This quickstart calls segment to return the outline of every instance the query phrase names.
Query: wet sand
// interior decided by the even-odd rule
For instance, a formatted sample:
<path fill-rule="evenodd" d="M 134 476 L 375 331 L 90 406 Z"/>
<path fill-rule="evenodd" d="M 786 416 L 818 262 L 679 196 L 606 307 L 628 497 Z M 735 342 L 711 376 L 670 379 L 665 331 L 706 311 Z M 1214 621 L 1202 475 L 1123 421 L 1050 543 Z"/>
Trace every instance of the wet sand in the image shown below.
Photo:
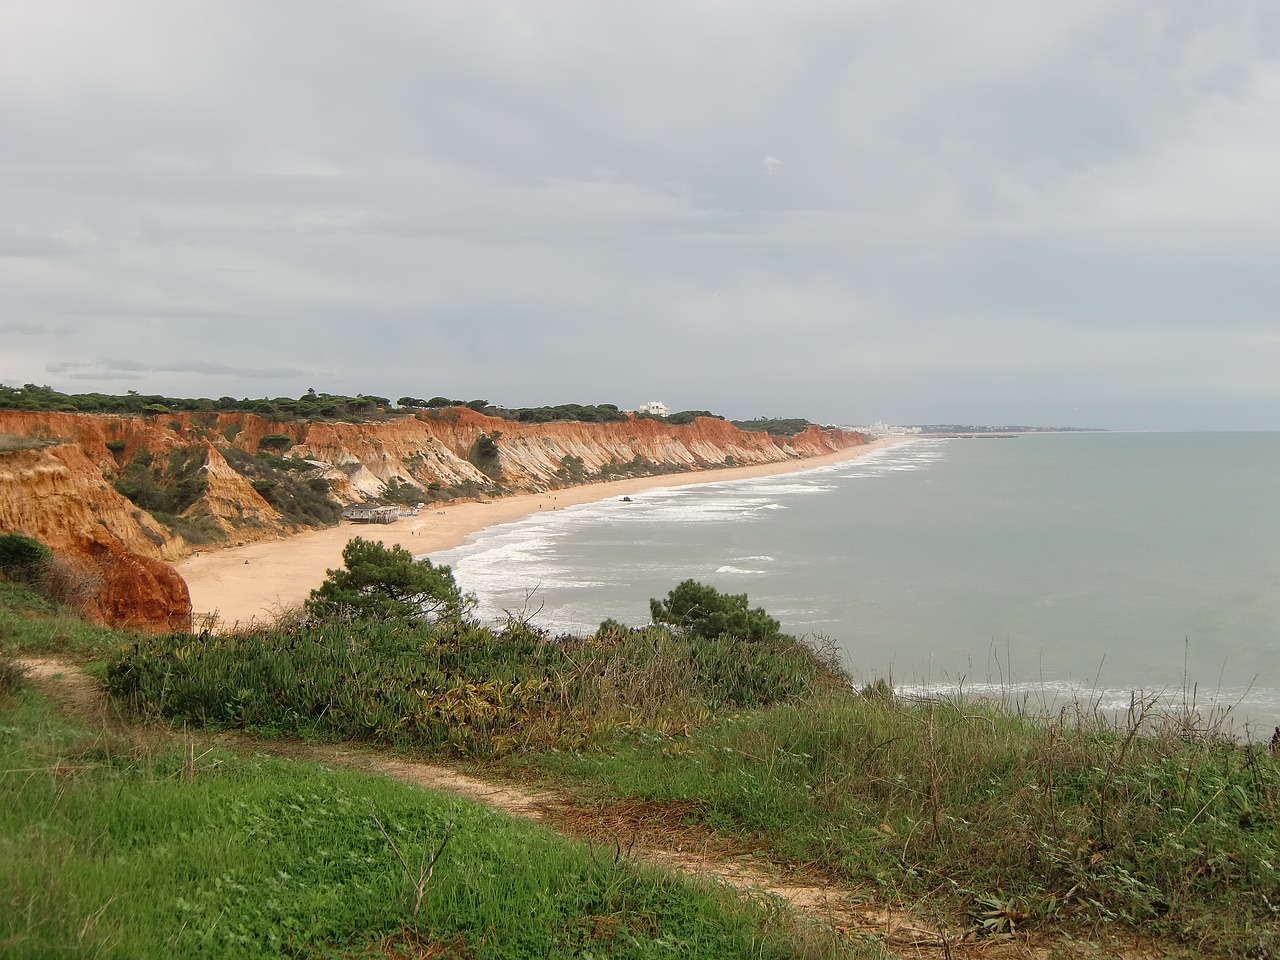
<path fill-rule="evenodd" d="M 657 489 L 728 480 L 770 476 L 846 461 L 900 442 L 906 438 L 886 438 L 824 456 L 774 463 L 586 484 L 540 494 L 524 494 L 483 502 L 468 502 L 423 509 L 416 517 L 404 517 L 392 524 L 360 524 L 344 521 L 337 527 L 302 533 L 291 537 L 235 547 L 208 549 L 174 564 L 189 586 L 198 628 L 225 629 L 269 620 L 298 605 L 323 581 L 329 568 L 341 567 L 341 549 L 355 536 L 401 546 L 418 556 L 458 546 L 471 534 L 493 525 L 512 522 L 535 513 Z"/>

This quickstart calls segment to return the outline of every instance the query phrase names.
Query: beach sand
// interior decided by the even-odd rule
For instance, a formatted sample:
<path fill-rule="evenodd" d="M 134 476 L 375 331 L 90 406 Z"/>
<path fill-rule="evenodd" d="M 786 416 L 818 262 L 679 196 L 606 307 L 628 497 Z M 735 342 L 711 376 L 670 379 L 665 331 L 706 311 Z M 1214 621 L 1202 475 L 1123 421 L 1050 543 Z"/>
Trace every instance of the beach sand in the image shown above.
<path fill-rule="evenodd" d="M 355 536 L 405 548 L 415 555 L 437 552 L 462 544 L 468 535 L 493 525 L 511 522 L 538 512 L 628 495 L 652 489 L 775 475 L 846 461 L 900 442 L 905 438 L 888 438 L 818 457 L 767 464 L 585 484 L 544 493 L 517 495 L 484 502 L 467 502 L 423 509 L 419 514 L 387 525 L 343 522 L 337 527 L 305 532 L 288 538 L 235 547 L 206 549 L 175 564 L 190 589 L 197 627 L 221 630 L 272 620 L 280 614 L 299 605 L 325 578 L 327 569 L 341 567 L 341 549 Z"/>

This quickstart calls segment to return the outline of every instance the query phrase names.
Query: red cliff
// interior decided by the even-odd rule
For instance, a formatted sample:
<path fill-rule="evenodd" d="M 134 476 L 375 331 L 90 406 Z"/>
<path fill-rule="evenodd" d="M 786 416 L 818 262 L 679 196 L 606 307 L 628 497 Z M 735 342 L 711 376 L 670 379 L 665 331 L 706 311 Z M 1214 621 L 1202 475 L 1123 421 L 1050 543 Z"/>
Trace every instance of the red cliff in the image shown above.
<path fill-rule="evenodd" d="M 642 417 L 608 423 L 508 421 L 458 407 L 369 422 L 279 422 L 242 412 L 175 413 L 148 417 L 0 410 L 0 434 L 57 439 L 47 449 L 10 452 L 0 467 L 0 528 L 22 530 L 61 551 L 87 556 L 100 547 L 158 560 L 178 558 L 193 549 L 182 534 L 226 545 L 285 536 L 314 522 L 301 512 L 285 516 L 277 480 L 262 475 L 260 464 L 273 464 L 304 485 L 344 504 L 383 497 L 394 484 L 412 484 L 428 500 L 437 495 L 490 496 L 519 491 L 542 491 L 571 484 L 626 476 L 778 462 L 822 455 L 867 442 L 864 435 L 812 426 L 788 439 L 740 430 L 727 421 L 703 417 L 684 427 Z M 138 493 L 185 494 L 160 508 Z M 151 509 L 145 511 L 117 492 L 117 487 Z"/>
<path fill-rule="evenodd" d="M 185 582 L 161 557 L 175 557 L 185 551 L 184 543 L 114 490 L 81 447 L 65 442 L 34 448 L 0 450 L 0 529 L 25 533 L 44 542 L 85 586 L 85 612 L 92 618 L 110 625 L 149 630 L 190 629 L 191 605 Z"/>

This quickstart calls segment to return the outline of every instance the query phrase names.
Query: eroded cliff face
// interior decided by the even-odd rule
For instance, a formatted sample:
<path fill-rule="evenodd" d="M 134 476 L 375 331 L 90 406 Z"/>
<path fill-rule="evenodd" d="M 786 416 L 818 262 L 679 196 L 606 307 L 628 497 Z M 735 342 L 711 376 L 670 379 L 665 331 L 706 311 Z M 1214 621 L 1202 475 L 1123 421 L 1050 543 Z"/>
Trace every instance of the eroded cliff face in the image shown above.
<path fill-rule="evenodd" d="M 546 490 L 569 484 L 624 476 L 775 462 L 821 455 L 867 442 L 863 435 L 813 427 L 788 439 L 741 431 L 728 422 L 706 417 L 684 427 L 644 418 L 608 423 L 561 422 L 530 424 L 493 418 L 463 407 L 362 423 L 280 422 L 241 412 L 179 413 L 141 417 L 48 412 L 0 411 L 0 433 L 61 439 L 58 445 L 7 460 L 0 483 L 0 527 L 22 530 L 55 548 L 85 552 L 85 543 L 112 543 L 134 554 L 159 560 L 178 558 L 194 549 L 177 531 L 197 522 L 204 536 L 226 546 L 288 535 L 306 523 L 284 515 L 266 497 L 282 502 L 271 481 L 245 478 L 259 453 L 288 454 L 283 464 L 311 489 L 344 504 L 384 497 L 392 484 L 413 484 L 426 500 L 438 496 L 491 496 L 505 492 Z M 183 494 L 163 523 L 116 492 L 116 483 L 140 501 L 137 478 Z"/>
<path fill-rule="evenodd" d="M 166 631 L 190 629 L 192 609 L 187 587 L 179 574 L 159 558 L 181 556 L 187 545 L 118 493 L 78 445 L 63 442 L 38 449 L 0 450 L 0 529 L 25 533 L 46 543 L 84 588 L 84 613 L 101 623 L 133 629 Z"/>
<path fill-rule="evenodd" d="M 651 419 L 633 419 L 612 423 L 561 422 L 526 424 L 486 416 L 465 408 L 450 408 L 439 413 L 381 423 L 322 423 L 289 425 L 245 422 L 245 433 L 288 432 L 295 444 L 288 452 L 332 465 L 349 481 L 351 496 L 378 497 L 393 478 L 425 488 L 434 483 L 449 488 L 468 481 L 488 486 L 496 475 L 507 489 L 540 492 L 565 484 L 622 475 L 629 464 L 636 473 L 670 472 L 783 461 L 821 455 L 865 443 L 864 435 L 812 427 L 792 438 L 740 431 L 729 422 L 705 417 L 688 426 L 674 426 Z M 492 469 L 483 472 L 473 461 L 481 437 L 490 438 L 497 452 Z"/>
<path fill-rule="evenodd" d="M 17 530 L 38 539 L 57 551 L 87 555 L 95 545 L 121 549 L 156 559 L 174 559 L 185 554 L 186 544 L 117 492 L 80 446 L 64 443 L 38 449 L 0 452 L 0 529 Z"/>

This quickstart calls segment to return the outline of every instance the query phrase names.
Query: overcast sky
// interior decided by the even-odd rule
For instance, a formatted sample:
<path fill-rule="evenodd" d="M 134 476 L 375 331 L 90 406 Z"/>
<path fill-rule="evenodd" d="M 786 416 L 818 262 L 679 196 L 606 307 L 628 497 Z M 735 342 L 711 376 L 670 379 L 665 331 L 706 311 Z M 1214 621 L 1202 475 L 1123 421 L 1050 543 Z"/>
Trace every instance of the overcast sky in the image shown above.
<path fill-rule="evenodd" d="M 612 402 L 839 421 L 1025 423 L 1133 428 L 1280 428 L 1280 3 L 1259 2 L 980 2 L 681 0 L 677 2 L 209 0 L 0 0 L 0 383 L 46 383 L 64 391 L 250 397 L 320 392 L 482 398 L 512 406 L 565 402 Z"/>

